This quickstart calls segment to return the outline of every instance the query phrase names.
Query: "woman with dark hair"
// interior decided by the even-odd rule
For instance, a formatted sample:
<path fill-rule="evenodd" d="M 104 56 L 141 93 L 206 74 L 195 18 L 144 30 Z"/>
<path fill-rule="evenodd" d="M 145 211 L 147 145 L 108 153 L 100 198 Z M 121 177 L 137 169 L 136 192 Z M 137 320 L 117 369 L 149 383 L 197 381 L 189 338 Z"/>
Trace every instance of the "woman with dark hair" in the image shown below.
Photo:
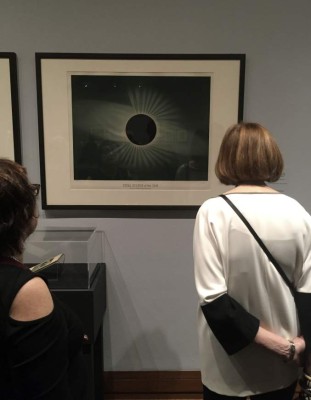
<path fill-rule="evenodd" d="M 29 182 L 25 168 L 15 162 L 5 159 L 0 159 L 0 344 L 0 399 L 13 400 L 25 399 L 58 400 L 79 400 L 86 399 L 85 394 L 84 365 L 82 351 L 83 333 L 81 325 L 77 317 L 69 310 L 52 296 L 44 279 L 30 271 L 22 262 L 22 257 L 25 239 L 36 229 L 38 214 L 36 200 L 39 190 L 39 186 Z"/>
<path fill-rule="evenodd" d="M 194 232 L 194 251 L 195 281 L 200 303 L 198 324 L 202 379 L 205 400 L 249 398 L 254 399 L 291 400 L 295 390 L 306 345 L 310 345 L 311 331 L 311 217 L 298 202 L 268 186 L 265 182 L 275 182 L 280 178 L 283 170 L 283 158 L 275 140 L 265 128 L 255 123 L 240 123 L 229 128 L 223 138 L 215 168 L 216 175 L 223 184 L 235 186 L 222 197 L 211 198 L 204 202 L 197 214 Z M 280 265 L 289 282 L 293 284 L 297 292 L 295 300 L 288 286 L 243 221 L 227 202 L 228 198 L 244 216 Z M 300 396 L 311 396 L 307 388 L 311 386 L 311 370 L 307 356 L 304 368 L 305 373 L 301 383 L 304 390 Z"/>

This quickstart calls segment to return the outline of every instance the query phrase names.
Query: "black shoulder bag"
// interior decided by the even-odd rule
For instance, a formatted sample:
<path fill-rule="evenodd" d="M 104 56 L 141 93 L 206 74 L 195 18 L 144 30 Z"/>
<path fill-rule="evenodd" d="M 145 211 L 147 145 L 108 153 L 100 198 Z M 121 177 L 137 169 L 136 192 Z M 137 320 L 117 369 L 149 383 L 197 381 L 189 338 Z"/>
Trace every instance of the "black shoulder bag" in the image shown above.
<path fill-rule="evenodd" d="M 244 216 L 240 211 L 231 201 L 228 197 L 224 195 L 220 195 L 231 207 L 241 219 L 247 227 L 254 237 L 260 246 L 267 256 L 270 261 L 274 266 L 277 270 L 289 288 L 294 298 L 295 298 L 296 290 L 294 286 L 287 276 L 284 272 L 282 268 L 275 259 L 262 241 L 256 232 Z"/>

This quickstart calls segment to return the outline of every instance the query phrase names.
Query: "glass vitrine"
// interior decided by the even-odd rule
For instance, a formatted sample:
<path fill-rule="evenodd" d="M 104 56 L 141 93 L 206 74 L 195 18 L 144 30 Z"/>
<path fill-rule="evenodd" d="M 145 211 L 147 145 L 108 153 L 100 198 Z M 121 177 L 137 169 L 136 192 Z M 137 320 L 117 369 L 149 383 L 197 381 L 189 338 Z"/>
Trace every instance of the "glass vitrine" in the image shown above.
<path fill-rule="evenodd" d="M 58 262 L 38 272 L 47 278 L 52 289 L 89 289 L 96 275 L 96 271 L 99 265 L 104 262 L 104 254 L 103 247 L 104 233 L 93 228 L 64 228 L 50 227 L 52 228 L 37 229 L 27 240 L 25 246 L 24 259 L 24 263 L 30 267 L 49 259 L 59 254 L 64 254 Z"/>

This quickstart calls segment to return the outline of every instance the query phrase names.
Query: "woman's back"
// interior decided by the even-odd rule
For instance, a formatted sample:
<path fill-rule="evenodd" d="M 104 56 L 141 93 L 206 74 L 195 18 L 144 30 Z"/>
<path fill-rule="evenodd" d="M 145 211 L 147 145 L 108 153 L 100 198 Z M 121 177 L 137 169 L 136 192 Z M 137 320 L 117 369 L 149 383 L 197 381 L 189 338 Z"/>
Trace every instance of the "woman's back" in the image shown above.
<path fill-rule="evenodd" d="M 260 321 L 262 326 L 284 337 L 292 338 L 299 334 L 299 327 L 294 300 L 288 287 L 243 222 L 228 204 L 220 197 L 207 200 L 202 206 L 198 214 L 194 235 L 194 247 L 197 290 L 203 302 L 207 304 L 226 293 Z M 304 265 L 310 264 L 311 245 L 311 217 L 298 202 L 288 196 L 275 192 L 250 193 L 233 193 L 227 195 L 249 222 L 275 258 L 284 269 L 286 274 L 300 291 L 310 291 Z M 201 311 L 199 311 L 199 332 L 203 377 L 210 387 L 217 392 L 248 394 L 266 392 L 293 382 L 299 372 L 295 364 L 290 368 L 278 357 L 253 343 L 229 358 L 212 333 Z M 244 367 L 237 371 L 237 367 L 240 363 Z"/>
<path fill-rule="evenodd" d="M 84 399 L 86 386 L 84 378 L 85 374 L 83 357 L 81 352 L 83 331 L 80 322 L 65 306 L 54 299 L 51 310 L 47 309 L 46 315 L 33 317 L 28 313 L 37 312 L 45 303 L 46 294 L 50 297 L 50 293 L 43 280 L 37 277 L 20 263 L 2 258 L 0 262 L 0 304 L 1 332 L 0 351 L 1 355 L 0 362 L 0 399 L 31 399 L 36 398 L 44 400 L 64 399 Z M 36 299 L 41 305 L 36 306 Z M 22 302 L 19 307 L 18 300 Z"/>

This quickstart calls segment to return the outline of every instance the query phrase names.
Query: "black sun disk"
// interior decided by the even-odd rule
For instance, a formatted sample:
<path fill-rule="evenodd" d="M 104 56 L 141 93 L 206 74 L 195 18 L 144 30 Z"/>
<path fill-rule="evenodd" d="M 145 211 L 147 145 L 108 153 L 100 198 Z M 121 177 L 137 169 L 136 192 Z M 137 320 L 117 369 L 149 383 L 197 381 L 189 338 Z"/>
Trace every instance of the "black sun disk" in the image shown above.
<path fill-rule="evenodd" d="M 136 114 L 129 119 L 126 125 L 126 134 L 129 140 L 133 143 L 137 145 L 146 145 L 152 142 L 155 137 L 157 132 L 157 128 L 156 124 L 153 119 L 149 116 L 144 114 Z"/>

